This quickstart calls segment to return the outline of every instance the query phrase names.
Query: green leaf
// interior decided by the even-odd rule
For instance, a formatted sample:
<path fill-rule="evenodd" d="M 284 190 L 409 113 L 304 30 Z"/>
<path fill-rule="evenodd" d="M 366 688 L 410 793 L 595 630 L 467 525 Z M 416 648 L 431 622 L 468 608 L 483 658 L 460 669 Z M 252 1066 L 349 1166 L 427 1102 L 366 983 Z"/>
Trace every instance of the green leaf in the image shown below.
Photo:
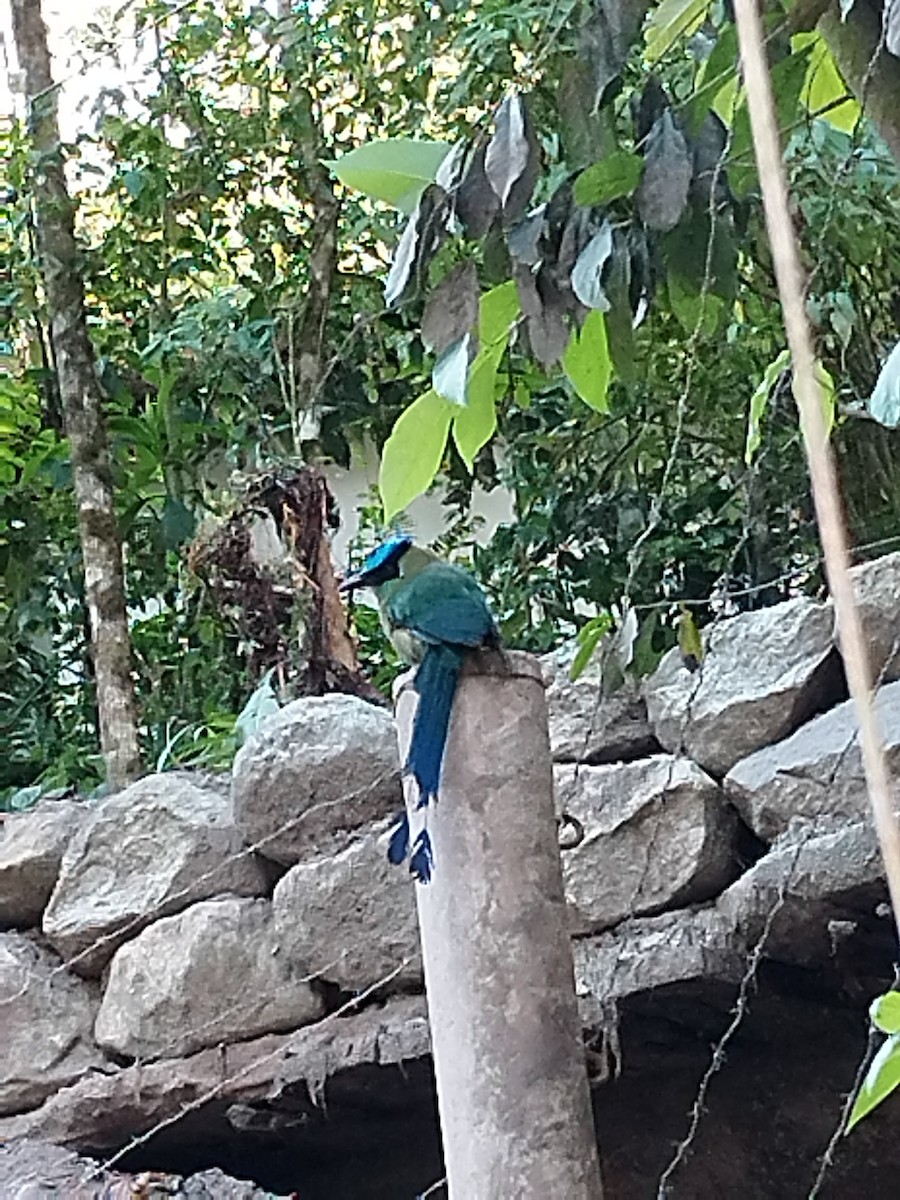
<path fill-rule="evenodd" d="M 870 1006 L 869 1013 L 872 1024 L 882 1032 L 891 1035 L 900 1034 L 900 992 L 892 991 L 875 998 Z"/>
<path fill-rule="evenodd" d="M 819 359 L 815 359 L 815 366 L 816 377 L 821 390 L 826 438 L 830 437 L 835 422 L 837 406 L 837 394 L 833 378 Z"/>
<path fill-rule="evenodd" d="M 441 466 L 451 421 L 454 414 L 454 406 L 439 397 L 433 389 L 429 389 L 406 409 L 397 420 L 383 449 L 379 481 L 379 488 L 382 499 L 385 524 L 389 522 L 414 499 L 428 489 Z"/>
<path fill-rule="evenodd" d="M 479 317 L 479 337 L 482 348 L 496 343 L 502 338 L 506 338 L 512 325 L 519 315 L 521 308 L 517 287 L 513 281 L 508 281 L 495 287 L 483 295 L 480 300 Z"/>
<path fill-rule="evenodd" d="M 497 425 L 495 396 L 497 372 L 506 347 L 506 336 L 501 341 L 481 351 L 470 368 L 468 387 L 468 402 L 465 408 L 456 414 L 453 423 L 453 437 L 460 455 L 471 473 L 476 455 L 493 435 Z"/>
<path fill-rule="evenodd" d="M 900 1034 L 895 1033 L 888 1037 L 872 1060 L 848 1120 L 845 1135 L 849 1133 L 859 1121 L 880 1104 L 900 1083 Z"/>
<path fill-rule="evenodd" d="M 811 47 L 810 57 L 801 95 L 805 108 L 812 114 L 848 94 L 849 90 L 841 76 L 827 42 L 817 31 L 796 34 L 791 40 L 792 47 L 798 51 Z M 845 102 L 822 114 L 822 118 L 841 131 L 851 133 L 859 120 L 861 111 L 858 101 L 848 98 Z"/>
<path fill-rule="evenodd" d="M 578 648 L 570 668 L 569 675 L 570 680 L 575 681 L 581 676 L 592 658 L 599 642 L 610 630 L 613 625 L 613 618 L 609 612 L 605 611 L 590 620 L 581 628 L 576 636 L 576 643 Z"/>
<path fill-rule="evenodd" d="M 345 186 L 358 190 L 375 199 L 383 201 L 407 213 L 411 213 L 426 186 L 433 182 L 440 166 L 451 147 L 448 143 L 400 138 L 366 143 L 337 159 L 325 163 Z"/>
<path fill-rule="evenodd" d="M 652 13 L 645 30 L 645 58 L 649 64 L 657 61 L 682 36 L 692 33 L 702 22 L 710 5 L 710 0 L 663 0 Z"/>
<path fill-rule="evenodd" d="M 138 197 L 143 189 L 144 183 L 144 176 L 141 170 L 133 169 L 124 172 L 122 177 L 125 188 L 129 195 L 134 198 Z"/>
<path fill-rule="evenodd" d="M 643 168 L 642 156 L 623 150 L 619 150 L 589 167 L 579 175 L 574 184 L 573 195 L 576 202 L 584 206 L 604 205 L 617 198 L 631 194 L 639 184 Z"/>
<path fill-rule="evenodd" d="M 701 336 L 712 336 L 718 328 L 724 306 L 722 298 L 710 291 L 704 295 L 701 290 L 695 290 L 691 281 L 687 281 L 677 273 L 670 271 L 667 282 L 669 300 L 672 310 L 686 333 L 693 336 L 699 322 Z"/>
<path fill-rule="evenodd" d="M 676 620 L 678 645 L 685 666 L 691 671 L 695 671 L 703 661 L 704 651 L 702 636 L 697 626 L 693 615 L 689 608 L 682 606 L 679 614 Z"/>
<path fill-rule="evenodd" d="M 188 541 L 193 534 L 195 527 L 195 519 L 189 508 L 179 499 L 171 495 L 167 495 L 164 504 L 162 518 L 163 541 L 167 549 L 175 550 Z"/>
<path fill-rule="evenodd" d="M 766 410 L 772 390 L 782 373 L 790 365 L 790 350 L 784 349 L 766 369 L 761 380 L 750 399 L 748 419 L 748 427 L 745 448 L 745 463 L 750 465 L 761 443 L 762 437 L 761 430 L 762 420 Z"/>
<path fill-rule="evenodd" d="M 728 23 L 720 30 L 714 47 L 702 66 L 698 76 L 698 83 L 687 105 L 687 123 L 691 133 L 695 134 L 699 131 L 708 112 L 712 109 L 729 125 L 738 84 L 737 79 L 738 60 L 737 33 L 734 24 Z M 718 111 L 718 106 L 730 93 L 731 107 L 725 107 L 725 115 Z"/>
<path fill-rule="evenodd" d="M 562 359 L 563 370 L 579 397 L 592 408 L 601 413 L 608 412 L 607 393 L 612 371 L 612 365 L 608 347 L 604 314 L 598 310 L 592 310 L 588 315 L 580 332 L 574 330 Z"/>

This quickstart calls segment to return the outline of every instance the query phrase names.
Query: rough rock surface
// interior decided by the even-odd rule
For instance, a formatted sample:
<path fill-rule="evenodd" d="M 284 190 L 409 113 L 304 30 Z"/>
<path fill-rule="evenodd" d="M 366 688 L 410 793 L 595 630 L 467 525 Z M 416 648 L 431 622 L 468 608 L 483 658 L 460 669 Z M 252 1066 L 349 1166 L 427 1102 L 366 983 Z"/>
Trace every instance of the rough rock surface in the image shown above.
<path fill-rule="evenodd" d="M 263 864 L 247 851 L 234 824 L 231 803 L 219 782 L 182 772 L 152 775 L 124 790 L 94 804 L 64 854 L 60 875 L 43 918 L 43 930 L 49 941 L 80 975 L 99 975 L 117 947 L 157 917 L 176 912 L 196 900 L 230 892 L 248 896 L 266 893 L 269 884 Z"/>
<path fill-rule="evenodd" d="M 288 866 L 310 855 L 340 849 L 360 826 L 402 809 L 398 754 L 392 714 L 352 696 L 338 694 L 296 700 L 265 721 L 257 734 L 242 747 L 234 761 L 232 789 L 236 822 L 251 845 L 265 840 L 261 853 Z"/>
<path fill-rule="evenodd" d="M 896 552 L 856 566 L 850 569 L 873 672 L 885 684 L 900 678 L 900 552 Z"/>
<path fill-rule="evenodd" d="M 205 1097 L 224 1103 L 245 1103 L 275 1099 L 298 1088 L 315 1103 L 321 1101 L 326 1081 L 340 1072 L 372 1064 L 399 1065 L 429 1054 L 430 1042 L 424 996 L 392 997 L 386 1004 L 338 1019 L 328 1018 L 288 1034 L 273 1034 L 221 1048 L 205 1049 L 193 1055 L 84 1075 L 72 1086 L 60 1090 L 35 1111 L 0 1119 L 0 1140 L 41 1137 L 63 1146 L 90 1146 L 100 1150 L 120 1146 L 123 1141 L 180 1112 L 183 1105 L 196 1103 Z"/>
<path fill-rule="evenodd" d="M 92 1029 L 96 1003 L 95 987 L 68 974 L 53 956 L 20 933 L 0 933 L 0 1107 L 0 1113 L 18 1112 L 39 1105 L 45 1098 L 95 1068 L 103 1068 L 103 1059 L 93 1042 Z"/>
<path fill-rule="evenodd" d="M 107 1050 L 143 1061 L 185 1055 L 212 1045 L 300 1027 L 318 1019 L 323 1013 L 323 1000 L 309 987 L 307 963 L 286 952 L 275 937 L 269 900 L 225 897 L 199 902 L 177 915 L 159 920 L 117 951 L 112 961 L 95 1028 L 97 1043 Z"/>
<path fill-rule="evenodd" d="M 649 724 L 645 703 L 637 685 L 632 681 L 610 696 L 601 696 L 599 672 L 590 667 L 574 682 L 568 678 L 572 655 L 567 649 L 555 655 L 548 655 L 542 661 L 547 690 L 551 752 L 555 762 L 582 762 L 594 764 L 628 760 L 652 753 L 660 748 Z"/>
<path fill-rule="evenodd" d="M 287 958 L 346 990 L 360 990 L 377 982 L 407 959 L 409 963 L 391 983 L 420 982 L 422 975 L 415 893 L 408 871 L 389 864 L 385 853 L 391 822 L 384 822 L 365 833 L 336 854 L 303 862 L 292 868 L 276 885 L 272 903 L 279 944 Z"/>
<path fill-rule="evenodd" d="M 86 812 L 86 805 L 69 800 L 46 800 L 27 812 L 6 814 L 0 826 L 0 926 L 25 927 L 38 924 L 57 879 L 64 850 Z"/>
<path fill-rule="evenodd" d="M 729 887 L 716 901 L 716 910 L 739 935 L 742 942 L 751 943 L 762 935 L 767 919 L 766 954 L 771 958 L 802 965 L 828 961 L 836 952 L 837 943 L 848 934 L 847 923 L 873 916 L 886 896 L 883 865 L 874 831 L 867 822 L 795 829 L 775 843 L 768 853 Z"/>
<path fill-rule="evenodd" d="M 48 1200 L 52 1197 L 65 1197 L 69 1200 L 112 1200 L 116 1198 L 145 1197 L 149 1200 L 164 1196 L 176 1200 L 279 1200 L 270 1192 L 265 1192 L 251 1183 L 230 1178 L 218 1169 L 201 1172 L 186 1178 L 158 1173 L 142 1173 L 128 1175 L 100 1169 L 94 1160 L 78 1156 L 72 1151 L 40 1140 L 18 1140 L 0 1146 L 0 1195 L 7 1200 Z"/>
<path fill-rule="evenodd" d="M 854 703 L 849 700 L 808 722 L 787 739 L 762 749 L 736 764 L 725 778 L 724 789 L 746 822 L 761 839 L 770 841 L 796 823 L 806 823 L 837 818 L 855 822 L 868 816 L 869 808 L 858 737 L 858 725 Z M 884 735 L 889 766 L 895 775 L 900 767 L 900 681 L 882 687 L 875 701 Z"/>
<path fill-rule="evenodd" d="M 737 873 L 733 848 L 734 815 L 716 783 L 692 762 L 664 754 L 631 763 L 555 768 L 557 807 L 582 827 L 584 836 L 580 843 L 563 854 L 563 873 L 574 933 L 590 933 L 606 928 L 631 915 L 657 911 L 709 898 Z"/>
<path fill-rule="evenodd" d="M 737 982 L 746 970 L 748 953 L 764 934 L 766 957 L 803 967 L 831 961 L 841 940 L 855 931 L 855 924 L 877 920 L 878 906 L 887 893 L 876 838 L 869 827 L 861 823 L 825 831 L 806 829 L 783 839 L 720 895 L 714 904 L 701 908 L 682 909 L 657 916 L 632 919 L 593 938 L 576 939 L 573 944 L 578 995 L 605 1003 L 692 979 Z"/>
<path fill-rule="evenodd" d="M 644 687 L 650 722 L 660 743 L 671 752 L 683 751 L 718 779 L 739 760 L 758 749 L 788 735 L 811 714 L 842 695 L 840 659 L 833 645 L 833 614 L 830 606 L 799 597 L 768 608 L 737 615 L 713 627 L 708 637 L 703 669 L 693 674 L 685 668 L 678 649 L 669 652 Z"/>

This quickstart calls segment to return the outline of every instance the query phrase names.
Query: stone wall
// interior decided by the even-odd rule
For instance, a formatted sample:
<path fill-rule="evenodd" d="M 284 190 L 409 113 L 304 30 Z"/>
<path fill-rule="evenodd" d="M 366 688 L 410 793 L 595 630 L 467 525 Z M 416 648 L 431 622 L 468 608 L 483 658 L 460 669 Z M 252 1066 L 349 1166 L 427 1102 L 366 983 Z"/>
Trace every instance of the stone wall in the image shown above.
<path fill-rule="evenodd" d="M 135 1142 L 121 1165 L 191 1171 L 213 1166 L 307 1198 L 413 1197 L 441 1175 L 413 886 L 384 860 L 389 819 L 402 803 L 391 714 L 347 696 L 296 701 L 274 716 L 238 754 L 230 780 L 178 772 L 150 776 L 122 793 L 97 801 L 49 800 L 0 824 L 0 1143 L 39 1139 L 105 1159 Z M 674 651 L 644 685 L 601 699 L 595 674 L 569 683 L 564 653 L 546 664 L 563 862 L 582 1011 L 608 1197 L 650 1197 L 681 1136 L 714 1043 L 739 1011 L 741 1022 L 711 1089 L 692 1153 L 672 1180 L 672 1196 L 795 1196 L 808 1191 L 864 1046 L 867 1001 L 889 985 L 895 950 L 878 852 L 870 827 L 853 711 L 847 700 L 830 605 L 801 598 L 716 624 L 702 670 L 691 674 Z M 900 753 L 900 554 L 855 570 L 865 621 L 882 684 L 878 700 L 893 764 Z M 822 1195 L 889 1194 L 900 1156 L 888 1134 L 891 1102 L 846 1141 Z M 0 1158 L 0 1196 L 14 1183 L 14 1155 Z"/>

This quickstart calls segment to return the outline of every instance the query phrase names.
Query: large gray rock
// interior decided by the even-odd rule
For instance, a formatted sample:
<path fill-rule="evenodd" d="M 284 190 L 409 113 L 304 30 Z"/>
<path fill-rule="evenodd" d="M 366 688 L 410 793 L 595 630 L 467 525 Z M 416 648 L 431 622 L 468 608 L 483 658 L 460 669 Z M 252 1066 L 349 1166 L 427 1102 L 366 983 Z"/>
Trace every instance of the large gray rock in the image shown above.
<path fill-rule="evenodd" d="M 407 870 L 390 865 L 386 857 L 389 823 L 381 823 L 334 855 L 304 862 L 292 868 L 277 884 L 273 897 L 275 924 L 281 949 L 290 960 L 306 966 L 309 971 L 354 992 L 369 986 L 409 960 L 392 983 L 420 982 L 422 974 L 414 884 Z"/>
<path fill-rule="evenodd" d="M 563 853 L 563 876 L 574 933 L 601 931 L 631 915 L 658 911 L 708 898 L 734 876 L 736 870 L 732 844 L 735 820 L 717 784 L 689 759 L 658 755 L 632 763 L 556 768 L 555 778 L 558 808 L 581 825 L 584 835 L 578 846 Z"/>
<path fill-rule="evenodd" d="M 793 824 L 832 819 L 857 821 L 868 816 L 869 808 L 858 737 L 858 725 L 854 703 L 848 701 L 808 722 L 787 739 L 752 754 L 735 765 L 723 781 L 726 792 L 746 822 L 760 838 L 770 842 Z M 882 687 L 875 701 L 884 736 L 889 767 L 895 775 L 900 767 L 900 681 Z"/>
<path fill-rule="evenodd" d="M 701 671 L 687 671 L 677 648 L 666 655 L 644 687 L 650 722 L 660 743 L 671 752 L 685 752 L 715 777 L 721 777 L 742 757 L 791 733 L 809 714 L 822 708 L 839 693 L 841 676 L 839 657 L 833 645 L 833 615 L 831 606 L 800 597 L 765 609 L 738 615 L 712 626 L 707 636 L 706 655 Z"/>
<path fill-rule="evenodd" d="M 873 673 L 881 681 L 886 683 L 900 679 L 900 551 L 853 567 L 850 572 L 859 609 Z"/>
<path fill-rule="evenodd" d="M 262 862 L 246 850 L 234 823 L 230 799 L 219 782 L 180 771 L 147 777 L 123 791 L 95 803 L 64 854 L 59 879 L 43 917 L 43 930 L 49 941 L 80 975 L 99 975 L 117 947 L 156 918 L 179 911 L 194 901 L 229 892 L 245 895 L 263 895 L 270 885 Z"/>
<path fill-rule="evenodd" d="M 842 937 L 847 936 L 859 918 L 870 922 L 885 894 L 882 866 L 874 834 L 866 825 L 858 824 L 821 832 L 811 829 L 796 832 L 782 840 L 710 905 L 625 921 L 614 930 L 574 941 L 576 988 L 584 1010 L 591 1012 L 590 1000 L 605 1004 L 672 985 L 697 980 L 737 983 L 748 969 L 748 956 L 761 940 L 763 957 L 789 964 L 826 966 L 832 962 Z"/>
<path fill-rule="evenodd" d="M 69 800 L 45 800 L 26 812 L 7 814 L 0 825 L 0 926 L 23 927 L 38 925 L 58 876 L 63 852 L 87 810 L 85 805 Z"/>
<path fill-rule="evenodd" d="M 157 1122 L 172 1123 L 189 1103 L 207 1113 L 219 1105 L 274 1101 L 286 1090 L 292 1097 L 306 1093 L 321 1103 L 327 1080 L 357 1067 L 397 1065 L 429 1054 L 430 1042 L 424 996 L 402 996 L 353 1014 L 329 1017 L 288 1034 L 271 1034 L 221 1047 L 208 1048 L 186 1057 L 136 1064 L 104 1074 L 87 1072 L 77 1083 L 52 1095 L 35 1111 L 0 1119 L 0 1145 L 13 1138 L 43 1137 L 63 1146 L 89 1146 L 100 1151 L 121 1147 L 130 1136 L 144 1133 Z M 358 1104 L 362 1111 L 371 1100 L 371 1074 L 360 1074 Z M 203 1104 L 212 1097 L 218 1105 Z"/>
<path fill-rule="evenodd" d="M 86 1071 L 104 1066 L 104 1061 L 93 1041 L 92 1029 L 97 1003 L 96 988 L 66 971 L 53 956 L 20 933 L 0 933 L 0 1113 L 16 1113 L 33 1108 L 59 1088 L 74 1082 Z"/>
<path fill-rule="evenodd" d="M 631 680 L 609 697 L 602 694 L 599 668 L 591 664 L 574 683 L 569 677 L 572 655 L 569 646 L 542 660 L 547 692 L 551 752 L 555 762 L 584 762 L 594 764 L 634 759 L 660 749 L 648 722 L 646 706 L 637 684 Z"/>
<path fill-rule="evenodd" d="M 143 1180 L 103 1169 L 96 1161 L 42 1140 L 20 1139 L 0 1146 L 0 1195 L 6 1200 L 50 1200 L 55 1197 L 71 1200 L 111 1200 L 141 1196 L 153 1200 L 164 1196 L 170 1200 L 279 1200 L 273 1192 L 263 1190 L 248 1182 L 233 1179 L 216 1167 L 187 1177 L 154 1171 L 148 1191 Z"/>
<path fill-rule="evenodd" d="M 588 998 L 605 1004 L 669 985 L 699 979 L 733 982 L 740 979 L 744 963 L 744 945 L 735 937 L 733 925 L 712 907 L 696 911 L 685 909 L 652 917 L 645 917 L 626 922 L 614 931 L 608 931 L 591 938 L 577 939 L 573 943 L 576 989 L 582 1011 L 591 1012 Z"/>
<path fill-rule="evenodd" d="M 225 897 L 198 903 L 178 915 L 159 920 L 117 951 L 112 961 L 95 1027 L 96 1041 L 107 1050 L 144 1061 L 182 1056 L 213 1045 L 296 1028 L 313 1022 L 323 1014 L 323 1002 L 310 986 L 306 965 L 284 952 L 275 939 L 269 900 Z"/>
<path fill-rule="evenodd" d="M 394 722 L 388 712 L 349 695 L 335 694 L 295 701 L 267 719 L 256 734 L 239 751 L 234 761 L 232 789 L 236 820 L 245 837 L 265 855 L 288 866 L 321 852 L 331 852 L 347 844 L 356 828 L 403 808 Z"/>
<path fill-rule="evenodd" d="M 832 829 L 821 827 L 796 828 L 775 843 L 768 853 L 726 890 L 717 901 L 716 910 L 745 942 L 751 943 L 761 936 L 767 923 L 766 957 L 807 965 L 826 961 L 835 954 L 835 939 L 840 936 L 839 925 L 856 916 L 871 916 L 885 896 L 884 869 L 874 829 L 866 821 L 851 824 L 835 823 Z"/>

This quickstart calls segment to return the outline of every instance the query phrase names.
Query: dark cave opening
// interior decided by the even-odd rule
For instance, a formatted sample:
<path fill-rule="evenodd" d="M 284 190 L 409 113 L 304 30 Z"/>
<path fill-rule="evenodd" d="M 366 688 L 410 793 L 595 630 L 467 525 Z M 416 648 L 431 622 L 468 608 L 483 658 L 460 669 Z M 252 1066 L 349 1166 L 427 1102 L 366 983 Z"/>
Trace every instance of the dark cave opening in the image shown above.
<path fill-rule="evenodd" d="M 236 1105 L 212 1102 L 163 1130 L 117 1163 L 117 1169 L 130 1172 L 152 1170 L 187 1175 L 216 1166 L 237 1179 L 248 1180 L 278 1195 L 296 1196 L 298 1200 L 413 1200 L 444 1175 L 441 1153 L 433 1073 L 430 1060 L 415 1060 L 399 1066 L 364 1065 L 340 1073 L 328 1080 L 321 1103 L 314 1103 L 304 1088 L 287 1091 L 273 1104 Z M 85 1147 L 83 1151 L 102 1161 L 110 1154 Z"/>

